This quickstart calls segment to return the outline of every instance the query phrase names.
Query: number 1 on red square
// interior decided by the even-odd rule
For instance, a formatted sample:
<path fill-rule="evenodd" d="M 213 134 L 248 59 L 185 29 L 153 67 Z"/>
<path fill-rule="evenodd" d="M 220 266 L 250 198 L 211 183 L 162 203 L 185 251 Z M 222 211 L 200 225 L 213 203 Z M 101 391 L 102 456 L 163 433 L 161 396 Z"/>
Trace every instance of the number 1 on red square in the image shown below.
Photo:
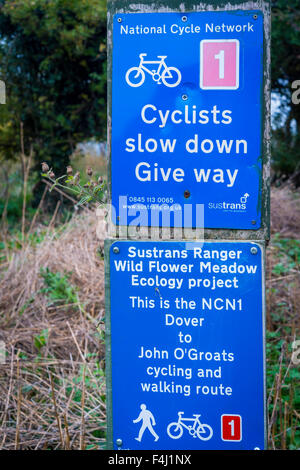
<path fill-rule="evenodd" d="M 221 90 L 235 90 L 239 88 L 239 54 L 240 44 L 238 40 L 233 39 L 231 40 L 202 40 L 200 43 L 200 89 Z"/>
<path fill-rule="evenodd" d="M 227 441 L 238 442 L 242 440 L 242 419 L 240 415 L 222 415 L 221 418 L 221 436 L 223 441 Z"/>

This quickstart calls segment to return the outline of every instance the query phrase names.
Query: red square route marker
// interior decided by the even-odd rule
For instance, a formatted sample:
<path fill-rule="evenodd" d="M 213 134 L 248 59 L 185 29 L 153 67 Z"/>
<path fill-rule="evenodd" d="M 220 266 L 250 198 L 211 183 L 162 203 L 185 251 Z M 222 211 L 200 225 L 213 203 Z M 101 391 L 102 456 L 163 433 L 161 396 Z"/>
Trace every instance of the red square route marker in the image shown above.
<path fill-rule="evenodd" d="M 227 414 L 229 415 L 223 414 L 221 417 L 221 436 L 223 441 L 240 442 L 242 439 L 242 417 L 239 415 Z"/>
<path fill-rule="evenodd" d="M 239 40 L 233 39 L 228 40 L 202 40 L 200 43 L 200 88 L 210 90 L 235 90 L 239 88 L 239 67 L 240 62 L 239 58 L 240 52 L 240 44 Z"/>

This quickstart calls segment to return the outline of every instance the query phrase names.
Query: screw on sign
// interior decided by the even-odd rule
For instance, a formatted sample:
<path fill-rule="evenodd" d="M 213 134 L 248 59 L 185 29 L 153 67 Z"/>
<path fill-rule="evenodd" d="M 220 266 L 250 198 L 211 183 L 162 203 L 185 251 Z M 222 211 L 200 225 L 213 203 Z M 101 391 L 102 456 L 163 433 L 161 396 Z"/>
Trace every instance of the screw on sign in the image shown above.
<path fill-rule="evenodd" d="M 221 436 L 223 441 L 241 442 L 242 438 L 242 419 L 240 415 L 227 415 L 223 414 L 221 417 Z"/>

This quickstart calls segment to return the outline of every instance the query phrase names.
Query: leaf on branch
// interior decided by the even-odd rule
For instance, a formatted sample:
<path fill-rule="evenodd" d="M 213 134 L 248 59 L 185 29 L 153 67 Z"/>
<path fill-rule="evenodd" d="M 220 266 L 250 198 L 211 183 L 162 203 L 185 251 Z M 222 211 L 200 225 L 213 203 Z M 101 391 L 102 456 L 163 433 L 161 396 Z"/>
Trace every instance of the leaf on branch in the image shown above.
<path fill-rule="evenodd" d="M 90 202 L 93 198 L 91 195 L 86 195 L 85 197 L 84 195 L 76 205 L 77 206 L 81 206 L 86 203 Z"/>

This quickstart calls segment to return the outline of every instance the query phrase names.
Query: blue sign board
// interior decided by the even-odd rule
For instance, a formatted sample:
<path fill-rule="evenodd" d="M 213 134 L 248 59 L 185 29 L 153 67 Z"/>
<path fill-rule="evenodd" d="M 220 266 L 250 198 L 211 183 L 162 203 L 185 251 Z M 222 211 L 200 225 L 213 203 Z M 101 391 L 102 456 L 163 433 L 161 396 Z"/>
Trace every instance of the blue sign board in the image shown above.
<path fill-rule="evenodd" d="M 140 13 L 118 14 L 114 16 L 113 32 L 111 185 L 114 223 L 122 225 L 197 227 L 237 229 L 258 229 L 261 225 L 262 137 L 263 61 L 263 14 L 259 11 L 237 11 L 174 13 Z M 205 218 L 196 216 L 200 206 Z"/>
<path fill-rule="evenodd" d="M 113 448 L 140 450 L 247 449 L 265 449 L 264 335 L 263 256 L 260 246 L 249 242 L 185 242 L 115 241 L 110 248 L 110 281 L 111 285 L 109 325 L 110 335 L 110 355 L 107 359 L 111 369 L 111 383 L 108 409 L 112 410 L 112 436 Z"/>

